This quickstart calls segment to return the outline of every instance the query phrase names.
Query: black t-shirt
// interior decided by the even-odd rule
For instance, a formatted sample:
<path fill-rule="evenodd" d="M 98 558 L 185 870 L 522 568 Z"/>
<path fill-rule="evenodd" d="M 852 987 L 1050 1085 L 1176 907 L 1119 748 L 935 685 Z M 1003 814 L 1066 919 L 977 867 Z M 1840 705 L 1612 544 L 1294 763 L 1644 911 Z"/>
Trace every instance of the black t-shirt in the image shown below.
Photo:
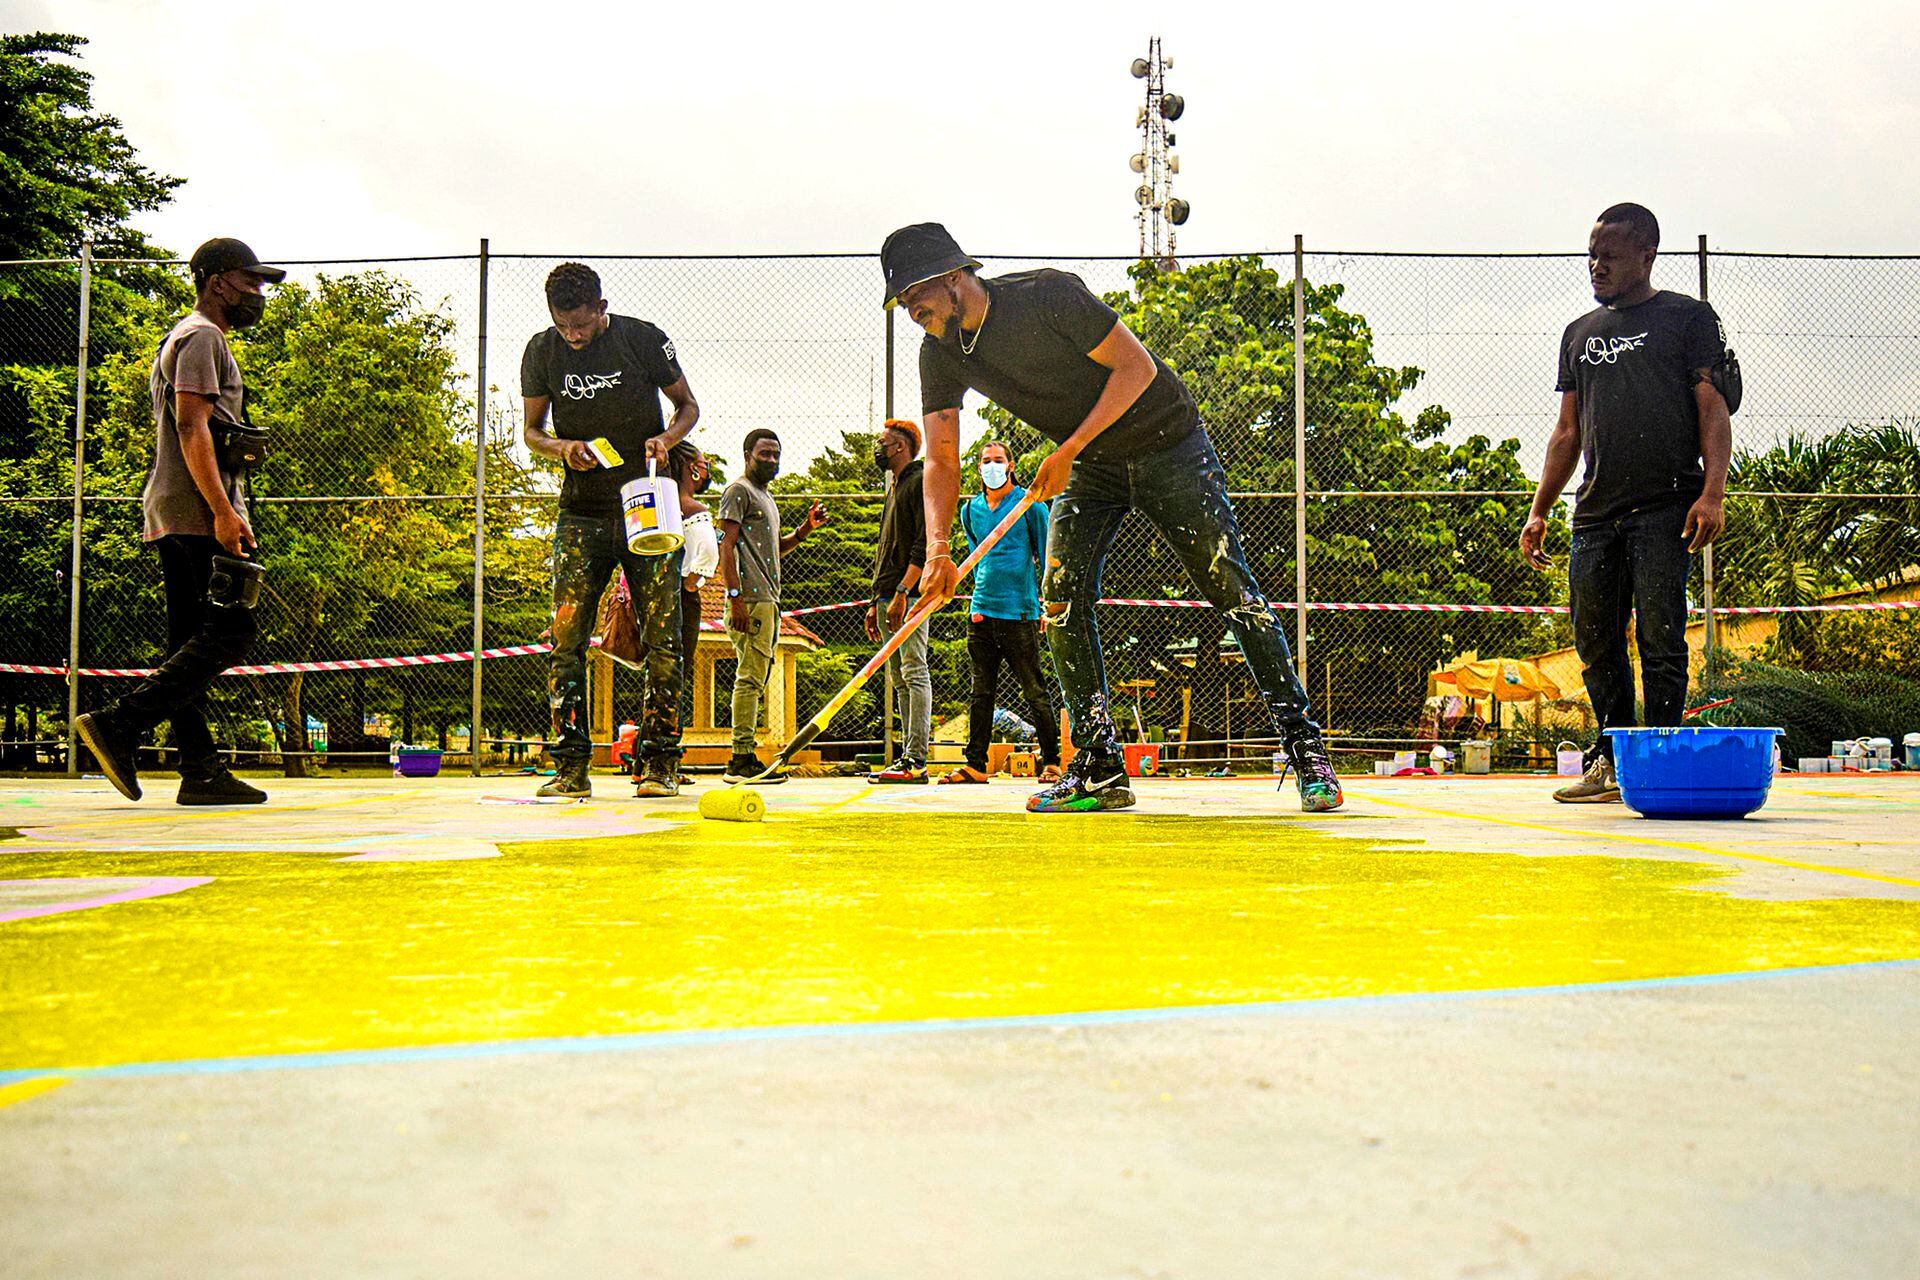
<path fill-rule="evenodd" d="M 1598 525 L 1639 509 L 1692 503 L 1705 488 L 1695 388 L 1697 370 L 1713 367 L 1724 351 L 1724 337 L 1716 314 L 1707 303 L 1673 291 L 1660 291 L 1641 305 L 1618 309 L 1600 307 L 1570 324 L 1562 337 L 1557 390 L 1576 392 L 1585 474 L 1576 496 L 1575 527 Z"/>
<path fill-rule="evenodd" d="M 981 279 L 991 299 L 972 354 L 962 351 L 956 325 L 943 340 L 926 335 L 919 353 L 923 414 L 960 408 L 968 387 L 982 393 L 1055 442 L 1065 442 L 1082 423 L 1105 388 L 1111 372 L 1088 357 L 1111 332 L 1119 317 L 1075 275 L 1050 268 Z M 1201 425 L 1197 405 L 1179 376 L 1155 355 L 1156 379 L 1124 413 L 1096 439 L 1080 457 L 1093 462 L 1117 461 L 1153 453 L 1179 443 Z"/>
<path fill-rule="evenodd" d="M 582 514 L 620 514 L 620 486 L 647 473 L 642 442 L 665 429 L 658 390 L 678 382 L 683 376 L 671 341 L 655 324 L 618 314 L 608 316 L 608 328 L 583 350 L 573 350 L 552 327 L 530 339 L 522 359 L 523 396 L 549 398 L 554 433 L 564 440 L 590 440 L 604 436 L 622 456 L 622 466 L 581 472 L 566 468 L 560 508 Z"/>

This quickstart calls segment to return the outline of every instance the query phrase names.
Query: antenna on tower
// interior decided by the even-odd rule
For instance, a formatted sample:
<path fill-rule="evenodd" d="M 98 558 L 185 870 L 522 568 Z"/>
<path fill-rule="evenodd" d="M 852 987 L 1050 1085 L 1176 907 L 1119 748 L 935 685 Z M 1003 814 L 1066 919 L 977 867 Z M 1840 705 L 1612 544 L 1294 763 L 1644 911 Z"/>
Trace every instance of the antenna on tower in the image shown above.
<path fill-rule="evenodd" d="M 1185 223 L 1190 215 L 1189 203 L 1172 195 L 1173 176 L 1180 172 L 1179 157 L 1172 152 L 1177 139 L 1168 127 L 1182 116 L 1186 105 L 1183 96 L 1165 91 L 1165 73 L 1173 67 L 1173 58 L 1163 56 L 1160 37 L 1151 37 L 1147 57 L 1134 59 L 1131 65 L 1132 76 L 1145 82 L 1145 104 L 1137 110 L 1136 123 L 1141 133 L 1140 149 L 1130 159 L 1130 167 L 1142 180 L 1135 193 L 1140 258 L 1150 259 L 1170 270 L 1176 266 L 1177 228 Z"/>

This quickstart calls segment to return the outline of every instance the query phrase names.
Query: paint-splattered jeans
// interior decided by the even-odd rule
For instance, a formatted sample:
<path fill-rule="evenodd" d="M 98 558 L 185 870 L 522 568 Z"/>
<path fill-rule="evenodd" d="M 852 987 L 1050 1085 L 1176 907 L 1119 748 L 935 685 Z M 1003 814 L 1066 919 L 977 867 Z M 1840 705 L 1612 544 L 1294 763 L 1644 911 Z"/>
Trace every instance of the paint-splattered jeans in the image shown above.
<path fill-rule="evenodd" d="M 1226 618 L 1266 702 L 1276 731 L 1284 737 L 1318 730 L 1309 717 L 1309 699 L 1294 669 L 1282 627 L 1245 562 L 1235 515 L 1227 496 L 1225 471 L 1204 430 L 1197 430 L 1184 441 L 1159 452 L 1124 462 L 1075 462 L 1066 490 L 1052 502 L 1045 591 L 1055 669 L 1064 693 L 1075 744 L 1082 749 L 1113 745 L 1115 736 L 1094 607 L 1100 595 L 1103 564 L 1126 512 L 1136 509 L 1152 522 L 1182 563 L 1195 589 Z"/>
<path fill-rule="evenodd" d="M 557 762 L 585 762 L 592 754 L 586 693 L 586 657 L 602 596 L 616 568 L 624 569 L 642 642 L 645 688 L 635 756 L 677 763 L 681 748 L 679 705 L 681 667 L 679 647 L 681 553 L 642 557 L 627 550 L 619 516 L 591 516 L 562 511 L 558 516 L 553 543 L 552 574 L 554 609 L 549 694 L 555 743 L 550 752 Z"/>
<path fill-rule="evenodd" d="M 1626 633 L 1632 615 L 1641 661 L 1646 726 L 1659 727 L 1680 725 L 1688 683 L 1687 582 L 1690 555 L 1682 535 L 1687 507 L 1677 504 L 1633 513 L 1609 523 L 1573 530 L 1569 562 L 1570 600 L 1576 651 L 1585 666 L 1584 681 L 1600 730 L 1594 750 L 1611 758 L 1612 743 L 1603 730 L 1636 725 L 1635 686 Z"/>

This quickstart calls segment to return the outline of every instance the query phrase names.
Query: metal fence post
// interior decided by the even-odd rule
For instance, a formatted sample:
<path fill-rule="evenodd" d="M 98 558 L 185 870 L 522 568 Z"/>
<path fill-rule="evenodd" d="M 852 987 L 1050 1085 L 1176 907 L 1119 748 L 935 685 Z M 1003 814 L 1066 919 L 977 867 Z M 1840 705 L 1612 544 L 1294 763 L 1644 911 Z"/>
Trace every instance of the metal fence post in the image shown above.
<path fill-rule="evenodd" d="M 1294 238 L 1293 334 L 1294 354 L 1294 452 L 1296 669 L 1305 671 L 1307 662 L 1307 625 L 1306 460 L 1306 419 L 1304 252 L 1304 235 L 1296 234 Z"/>
<path fill-rule="evenodd" d="M 895 733 L 894 720 L 896 695 L 893 665 L 890 661 L 883 669 L 883 749 L 884 763 L 889 764 L 895 759 Z M 894 385 L 894 309 L 884 311 L 885 323 L 885 347 L 887 366 L 885 389 L 885 418 L 891 419 L 895 412 Z M 883 487 L 890 484 L 890 477 L 883 478 Z"/>
<path fill-rule="evenodd" d="M 1704 657 L 1710 664 L 1714 658 L 1717 639 L 1714 609 L 1715 577 L 1714 546 L 1710 543 L 1702 551 L 1702 567 L 1704 622 Z M 1699 295 L 1702 302 L 1708 301 L 1709 271 L 1708 236 L 1703 232 L 1698 238 L 1698 261 Z"/>
<path fill-rule="evenodd" d="M 78 744 L 74 724 L 79 712 L 81 572 L 83 500 L 89 352 L 92 245 L 91 234 L 84 235 L 81 248 L 76 373 L 74 457 L 71 540 L 69 574 L 69 638 L 67 672 L 67 773 L 71 778 L 79 773 Z"/>
<path fill-rule="evenodd" d="M 479 776 L 481 769 L 483 687 L 482 658 L 484 626 L 485 496 L 488 396 L 487 375 L 489 240 L 483 236 L 479 249 L 478 327 L 476 369 L 474 540 L 474 557 L 472 643 L 473 648 L 469 744 L 472 776 Z"/>

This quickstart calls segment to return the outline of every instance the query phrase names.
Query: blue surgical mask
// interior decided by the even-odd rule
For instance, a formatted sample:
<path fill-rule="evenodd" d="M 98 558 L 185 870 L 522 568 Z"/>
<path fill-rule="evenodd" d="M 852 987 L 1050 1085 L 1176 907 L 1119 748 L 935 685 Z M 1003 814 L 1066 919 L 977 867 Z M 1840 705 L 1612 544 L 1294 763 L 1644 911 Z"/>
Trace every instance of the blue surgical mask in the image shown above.
<path fill-rule="evenodd" d="M 986 462 L 981 464 L 980 470 L 982 479 L 988 489 L 997 490 L 1006 484 L 1008 477 L 1008 464 L 1001 462 Z"/>

